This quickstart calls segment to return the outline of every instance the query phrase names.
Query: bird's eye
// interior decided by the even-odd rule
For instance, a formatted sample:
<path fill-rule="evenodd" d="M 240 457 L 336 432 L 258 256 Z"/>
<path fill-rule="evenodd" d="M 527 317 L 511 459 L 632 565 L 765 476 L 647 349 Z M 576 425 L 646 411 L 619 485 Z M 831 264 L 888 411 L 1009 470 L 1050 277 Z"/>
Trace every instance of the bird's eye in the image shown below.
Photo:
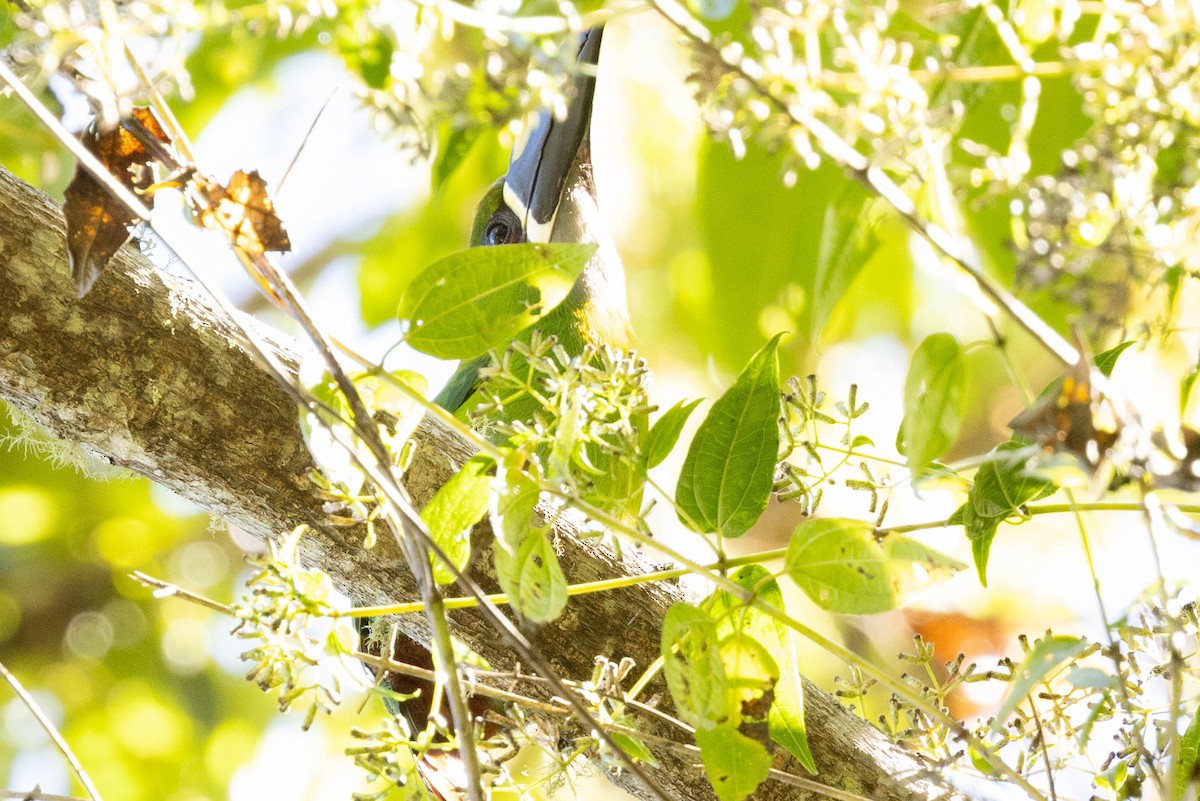
<path fill-rule="evenodd" d="M 501 208 L 492 217 L 484 230 L 482 243 L 488 246 L 512 244 L 522 241 L 522 232 L 519 220 L 508 208 Z"/>

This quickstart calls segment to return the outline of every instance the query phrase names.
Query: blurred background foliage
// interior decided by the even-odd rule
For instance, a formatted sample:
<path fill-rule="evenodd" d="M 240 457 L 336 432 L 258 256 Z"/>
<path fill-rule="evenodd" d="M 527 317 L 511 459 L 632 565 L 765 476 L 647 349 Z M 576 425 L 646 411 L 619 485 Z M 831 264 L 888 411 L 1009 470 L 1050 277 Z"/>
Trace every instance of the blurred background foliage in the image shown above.
<path fill-rule="evenodd" d="M 782 142 L 719 111 L 725 87 L 712 87 L 662 18 L 621 7 L 609 27 L 601 63 L 593 149 L 601 204 L 625 259 L 640 350 L 658 375 L 653 395 L 663 408 L 686 396 L 714 396 L 769 336 L 785 330 L 784 374 L 816 375 L 839 400 L 853 382 L 873 408 L 857 428 L 893 457 L 908 356 L 924 335 L 945 330 L 968 342 L 965 423 L 946 460 L 977 456 L 1009 437 L 1007 422 L 1060 368 L 1003 319 L 981 314 L 976 290 L 837 165 Z M 490 35 L 452 21 L 474 13 L 495 20 L 493 5 L 308 2 L 119 5 L 129 42 L 161 84 L 209 172 L 252 166 L 277 181 L 312 124 L 313 132 L 278 200 L 297 249 L 285 260 L 333 333 L 380 358 L 398 337 L 394 317 L 398 298 L 413 274 L 466 242 L 474 204 L 505 166 L 517 118 L 556 99 L 564 74 L 554 37 L 519 31 Z M 1097 29 L 1100 12 L 1061 25 L 1074 4 L 935 4 L 907 0 L 887 5 L 890 27 L 875 39 L 938 53 L 946 70 L 980 70 L 975 77 L 920 76 L 927 105 L 869 117 L 870 92 L 852 84 L 820 86 L 827 114 L 858 149 L 874 153 L 927 217 L 945 226 L 1059 331 L 1079 319 L 1096 352 L 1132 335 L 1140 344 L 1118 367 L 1136 402 L 1164 420 L 1192 414 L 1178 387 L 1198 348 L 1186 320 L 1196 298 L 1187 281 L 1195 253 L 1180 250 L 1167 272 L 1128 273 L 1132 224 L 1087 179 L 1149 157 L 1164 218 L 1191 206 L 1179 199 L 1195 176 L 1195 119 L 1175 117 L 1175 134 L 1128 155 L 1114 133 L 1149 143 L 1151 127 L 1125 101 L 1139 96 L 1131 70 L 1171 49 Z M 29 432 L 10 422 L 0 463 L 0 659 L 35 692 L 101 787 L 124 799 L 343 798 L 358 780 L 336 756 L 345 743 L 345 720 L 322 720 L 306 735 L 241 677 L 230 621 L 175 599 L 157 600 L 127 576 L 141 570 L 226 602 L 238 589 L 250 541 L 139 478 L 95 478 L 62 463 L 84 458 L 28 446 Z M 987 593 L 960 578 L 907 610 L 863 620 L 834 620 L 809 607 L 805 619 L 888 663 L 916 631 L 937 642 L 945 660 L 964 650 L 971 660 L 1017 652 L 1012 633 L 1062 626 L 1095 631 L 1090 580 L 1073 540 L 1040 521 L 1002 532 Z M 56 70 L 79 67 L 85 80 L 129 84 L 126 74 L 100 75 L 82 62 L 100 52 L 115 63 L 110 40 L 87 40 L 83 4 L 33 1 L 35 24 L 0 28 L 0 43 L 72 127 L 82 128 L 89 107 Z M 67 770 L 17 700 L 0 694 L 0 785 L 71 791 Z M 59 199 L 73 169 L 69 158 L 17 103 L 0 97 L 0 164 Z M 1040 76 L 1035 103 L 984 6 L 1026 21 L 1018 36 L 1037 63 L 1062 64 L 1068 49 L 1095 40 L 1114 42 L 1115 75 L 1074 63 Z M 1097 566 L 1118 610 L 1135 600 L 1156 572 L 1145 549 L 1130 550 L 1118 520 L 1096 524 Z M 751 15 L 772 11 L 796 24 L 830 4 L 738 4 L 726 18 L 711 5 L 693 4 L 711 28 L 754 48 Z M 888 521 L 943 520 L 961 501 L 960 486 L 913 489 L 898 479 Z M 190 233 L 196 261 L 219 273 L 246 308 L 274 320 L 219 244 Z M 818 29 L 827 52 L 835 52 L 839 26 L 870 31 L 876 5 L 853 2 Z M 796 523 L 795 510 L 775 505 L 744 548 L 775 547 Z M 388 364 L 423 370 L 435 387 L 451 368 L 400 349 Z M 518 19 L 557 19 L 557 3 L 503 3 L 503 13 Z M 862 493 L 830 486 L 825 511 L 861 515 Z M 1161 542 L 1160 566 L 1196 564 L 1193 543 Z M 930 532 L 929 542 L 960 557 L 970 554 L 959 529 Z M 802 661 L 818 680 L 844 669 L 810 648 Z M 998 700 L 965 689 L 957 714 L 989 709 Z M 125 99 L 96 92 L 98 112 L 111 118 Z M 190 230 L 165 203 L 155 224 Z M 1193 49 L 1186 22 L 1164 34 Z"/>

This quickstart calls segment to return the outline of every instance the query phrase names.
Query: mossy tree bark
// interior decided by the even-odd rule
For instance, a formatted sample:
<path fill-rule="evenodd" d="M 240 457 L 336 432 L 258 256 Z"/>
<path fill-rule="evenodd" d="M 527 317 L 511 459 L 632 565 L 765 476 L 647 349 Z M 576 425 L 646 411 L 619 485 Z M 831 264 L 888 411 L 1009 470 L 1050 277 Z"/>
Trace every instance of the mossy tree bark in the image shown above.
<path fill-rule="evenodd" d="M 134 247 L 125 246 L 85 300 L 77 301 L 67 266 L 61 210 L 47 197 L 0 168 L 0 397 L 59 437 L 163 485 L 260 538 L 307 524 L 313 533 L 303 539 L 304 559 L 327 572 L 341 589 L 363 605 L 413 599 L 415 586 L 395 544 L 383 537 L 371 551 L 363 547 L 364 530 L 329 526 L 305 479 L 313 465 L 300 433 L 296 409 L 281 388 L 238 346 L 232 322 L 223 318 L 190 282 L 162 276 Z M 941 777 L 806 681 L 806 709 L 809 739 L 824 784 L 879 801 L 964 797 Z M 650 583 L 617 591 L 572 599 L 562 619 L 537 631 L 536 643 L 564 677 L 590 677 L 595 656 L 630 657 L 643 667 L 657 657 L 660 623 L 667 606 L 683 597 L 678 586 Z M 418 430 L 416 456 L 405 480 L 419 509 L 471 453 L 471 446 L 438 422 L 426 420 Z M 654 568 L 630 548 L 619 558 L 597 538 L 581 538 L 569 519 L 555 524 L 564 570 L 571 581 L 580 582 L 646 572 Z M 714 797 L 693 756 L 659 752 L 663 767 L 654 775 L 669 796 L 685 800 Z M 473 612 L 454 612 L 454 632 L 499 668 L 514 663 L 488 625 Z M 766 782 L 754 796 L 759 799 L 818 797 L 780 782 Z M 260 327 L 289 366 L 297 364 L 296 343 Z M 488 532 L 479 530 L 481 553 L 473 569 L 481 584 L 494 585 L 486 570 Z M 686 741 L 679 731 L 647 719 L 639 722 L 657 734 Z M 402 620 L 404 630 L 420 641 L 425 633 L 421 615 Z M 800 776 L 805 770 L 782 754 L 776 765 Z M 615 780 L 636 795 L 647 796 L 627 775 Z"/>

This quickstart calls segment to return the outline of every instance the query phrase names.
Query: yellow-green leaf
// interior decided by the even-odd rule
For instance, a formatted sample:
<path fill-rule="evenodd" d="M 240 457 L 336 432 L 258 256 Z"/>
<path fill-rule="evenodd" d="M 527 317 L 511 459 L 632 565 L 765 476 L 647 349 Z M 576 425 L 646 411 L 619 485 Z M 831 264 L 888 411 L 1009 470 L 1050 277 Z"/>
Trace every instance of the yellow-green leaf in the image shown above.
<path fill-rule="evenodd" d="M 697 400 L 681 401 L 664 413 L 651 427 L 647 435 L 644 450 L 647 469 L 655 467 L 667 457 L 677 442 L 687 420 L 701 401 Z"/>
<path fill-rule="evenodd" d="M 504 345 L 563 302 L 597 247 L 592 244 L 525 244 L 471 248 L 440 259 L 416 277 L 408 287 L 400 303 L 399 317 L 407 326 L 406 342 L 415 349 L 440 358 L 469 359 Z"/>
<path fill-rule="evenodd" d="M 568 599 L 567 582 L 555 552 L 544 530 L 532 529 L 514 555 L 503 549 L 495 549 L 495 565 L 502 589 L 510 596 L 510 605 L 525 618 L 540 623 L 552 621 L 560 615 Z"/>
<path fill-rule="evenodd" d="M 952 335 L 941 333 L 928 336 L 918 347 L 911 360 L 906 380 L 904 400 L 904 416 L 901 428 L 901 437 L 908 468 L 918 474 L 944 453 L 957 438 L 961 426 L 965 400 L 966 376 L 962 349 Z"/>
<path fill-rule="evenodd" d="M 675 603 L 668 611 L 664 619 L 660 650 L 664 660 L 664 672 L 671 695 L 680 717 L 695 728 L 710 728 L 730 718 L 726 694 L 727 684 L 721 656 L 716 623 L 705 611 L 685 603 Z"/>
<path fill-rule="evenodd" d="M 1179 760 L 1174 769 L 1174 783 L 1176 798 L 1180 799 L 1194 797 L 1192 790 L 1200 777 L 1200 713 L 1196 713 L 1193 717 L 1180 742 L 1179 753 Z"/>
<path fill-rule="evenodd" d="M 892 534 L 878 540 L 873 525 L 863 521 L 831 518 L 809 520 L 802 523 L 793 532 L 785 562 L 785 571 L 810 598 L 824 609 L 845 614 L 872 614 L 896 608 L 914 588 L 924 587 L 930 580 L 943 579 L 964 568 L 963 564 L 914 540 Z"/>
<path fill-rule="evenodd" d="M 488 474 L 494 462 L 488 457 L 477 456 L 467 462 L 438 492 L 420 514 L 430 530 L 433 540 L 460 570 L 465 567 L 470 555 L 470 533 L 473 526 L 488 512 L 491 479 Z M 455 579 L 454 573 L 439 559 L 433 558 L 434 579 L 440 584 L 447 584 Z"/>
<path fill-rule="evenodd" d="M 1057 667 L 1063 663 L 1080 657 L 1089 647 L 1088 641 L 1077 637 L 1048 635 L 1036 643 L 1015 670 L 1007 696 L 997 712 L 993 724 L 993 731 L 999 731 L 1018 705 L 1028 697 L 1036 685 L 1046 680 Z"/>
<path fill-rule="evenodd" d="M 722 726 L 714 728 L 697 730 L 695 736 L 697 744 L 700 748 L 702 761 L 711 784 L 720 801 L 741 801 L 749 796 L 768 777 L 771 766 L 771 757 L 762 744 L 744 735 L 732 726 Z"/>

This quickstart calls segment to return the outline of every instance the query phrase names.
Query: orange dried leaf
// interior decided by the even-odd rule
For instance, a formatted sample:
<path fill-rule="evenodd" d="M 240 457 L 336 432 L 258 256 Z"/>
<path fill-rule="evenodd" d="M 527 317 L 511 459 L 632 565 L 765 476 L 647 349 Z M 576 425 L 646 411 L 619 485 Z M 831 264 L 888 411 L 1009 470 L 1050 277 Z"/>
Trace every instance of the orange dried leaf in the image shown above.
<path fill-rule="evenodd" d="M 275 211 L 264 180 L 257 171 L 236 171 L 225 187 L 201 177 L 196 178 L 197 194 L 205 200 L 198 204 L 198 220 L 203 227 L 224 232 L 234 246 L 251 255 L 260 255 L 267 251 L 290 251 L 290 241 L 281 220 Z"/>
<path fill-rule="evenodd" d="M 75 174 L 65 193 L 64 213 L 66 218 L 69 263 L 80 299 L 88 293 L 112 257 L 129 238 L 129 227 L 137 221 L 137 216 L 113 196 L 82 167 L 77 165 Z M 152 183 L 150 166 L 157 159 L 124 124 L 107 131 L 99 130 L 94 123 L 81 135 L 81 141 L 122 184 L 132 191 L 145 191 Z M 172 142 L 149 108 L 135 108 L 132 115 L 150 135 L 167 145 Z M 146 195 L 147 206 L 153 206 L 153 196 Z"/>

